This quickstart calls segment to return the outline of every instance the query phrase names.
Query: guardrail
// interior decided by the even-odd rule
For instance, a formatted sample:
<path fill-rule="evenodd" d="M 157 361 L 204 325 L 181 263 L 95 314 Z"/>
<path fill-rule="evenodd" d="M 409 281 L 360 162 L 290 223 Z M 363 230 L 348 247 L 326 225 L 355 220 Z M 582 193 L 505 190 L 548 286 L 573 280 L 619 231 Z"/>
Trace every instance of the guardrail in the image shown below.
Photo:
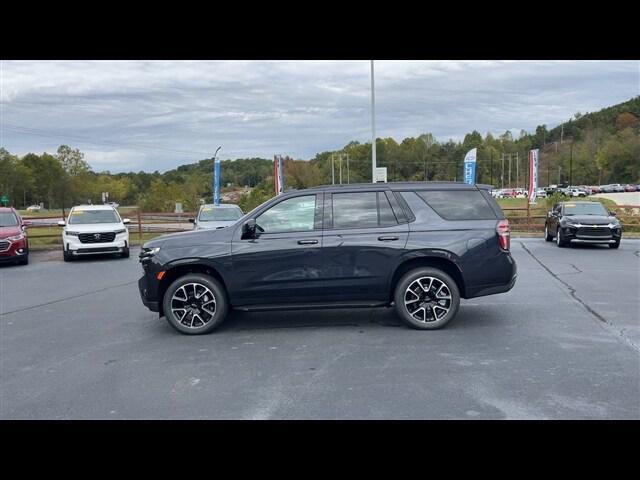
<path fill-rule="evenodd" d="M 188 220 L 195 217 L 195 213 L 189 212 L 179 213 L 147 212 L 137 211 L 128 212 L 124 218 L 128 218 L 132 221 L 128 226 L 130 236 L 142 243 L 145 234 L 165 234 L 191 230 L 193 226 Z M 532 208 L 528 203 L 526 207 L 506 207 L 502 209 L 511 226 L 512 231 L 525 233 L 542 233 L 544 229 L 544 222 L 546 218 L 547 208 L 538 206 Z M 624 231 L 635 232 L 640 232 L 640 205 L 616 205 L 608 208 L 615 211 L 622 223 Z M 29 223 L 27 229 L 59 228 L 57 222 L 65 219 L 60 216 L 34 216 L 22 218 Z M 34 234 L 32 238 L 45 239 L 58 238 L 60 241 L 53 244 L 61 243 L 61 237 L 60 230 L 50 234 Z"/>

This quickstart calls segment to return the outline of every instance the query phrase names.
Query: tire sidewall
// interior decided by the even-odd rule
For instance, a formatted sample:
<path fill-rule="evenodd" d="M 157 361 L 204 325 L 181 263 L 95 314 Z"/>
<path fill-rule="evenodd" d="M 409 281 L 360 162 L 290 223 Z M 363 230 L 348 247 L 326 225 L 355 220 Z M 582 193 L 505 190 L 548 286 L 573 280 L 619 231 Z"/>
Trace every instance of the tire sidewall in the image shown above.
<path fill-rule="evenodd" d="M 190 274 L 178 278 L 168 287 L 164 294 L 163 301 L 163 306 L 164 314 L 169 324 L 181 333 L 191 335 L 198 335 L 210 333 L 214 330 L 223 322 L 227 315 L 228 307 L 228 302 L 225 290 L 219 282 L 210 276 L 202 274 Z M 215 297 L 216 309 L 213 319 L 209 321 L 206 325 L 196 328 L 190 328 L 183 325 L 176 319 L 171 310 L 171 299 L 177 289 L 188 283 L 199 283 L 209 288 Z"/>
<path fill-rule="evenodd" d="M 397 313 L 401 320 L 411 327 L 416 329 L 425 330 L 431 330 L 441 328 L 451 321 L 456 315 L 458 311 L 460 303 L 460 293 L 457 285 L 453 279 L 446 273 L 438 269 L 425 267 L 412 270 L 403 275 L 397 284 L 394 293 L 394 299 Z M 404 297 L 406 289 L 412 282 L 421 277 L 434 277 L 444 282 L 450 290 L 452 298 L 452 305 L 448 313 L 442 319 L 426 323 L 420 322 L 414 319 L 405 308 L 404 301 Z"/>

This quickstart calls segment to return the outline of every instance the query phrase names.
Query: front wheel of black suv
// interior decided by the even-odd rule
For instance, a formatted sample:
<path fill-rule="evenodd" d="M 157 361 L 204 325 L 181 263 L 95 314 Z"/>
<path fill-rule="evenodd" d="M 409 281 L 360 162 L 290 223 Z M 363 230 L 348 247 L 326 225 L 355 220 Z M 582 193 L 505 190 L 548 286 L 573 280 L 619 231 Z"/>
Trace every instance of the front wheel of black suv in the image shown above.
<path fill-rule="evenodd" d="M 224 289 L 218 281 L 208 275 L 198 274 L 190 274 L 179 278 L 172 283 L 165 292 L 163 300 L 163 310 L 168 322 L 178 331 L 185 334 L 196 335 L 209 333 L 219 326 L 225 319 L 228 309 L 228 303 Z"/>
<path fill-rule="evenodd" d="M 419 268 L 407 272 L 396 285 L 394 296 L 396 310 L 400 318 L 410 327 L 422 330 L 430 330 L 440 328 L 449 322 L 457 313 L 460 301 L 460 293 L 455 281 L 447 274 L 439 269 L 431 268 Z"/>
<path fill-rule="evenodd" d="M 618 241 L 614 243 L 610 243 L 609 246 L 612 249 L 618 249 L 620 245 L 620 241 Z"/>

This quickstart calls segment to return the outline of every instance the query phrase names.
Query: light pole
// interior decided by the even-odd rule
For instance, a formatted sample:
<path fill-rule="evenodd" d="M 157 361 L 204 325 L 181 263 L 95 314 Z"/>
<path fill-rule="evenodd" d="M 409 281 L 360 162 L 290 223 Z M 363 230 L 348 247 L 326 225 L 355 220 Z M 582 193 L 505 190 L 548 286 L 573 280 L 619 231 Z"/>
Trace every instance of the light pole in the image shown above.
<path fill-rule="evenodd" d="M 222 149 L 220 145 L 216 150 L 214 156 L 214 163 L 213 186 L 212 184 L 213 190 L 213 200 L 215 205 L 220 205 L 220 163 L 217 159 L 218 150 Z"/>
<path fill-rule="evenodd" d="M 371 73 L 371 108 L 372 130 L 372 183 L 376 182 L 375 176 L 376 168 L 376 144 L 375 121 L 375 100 L 374 77 L 374 61 L 372 60 L 370 61 Z"/>

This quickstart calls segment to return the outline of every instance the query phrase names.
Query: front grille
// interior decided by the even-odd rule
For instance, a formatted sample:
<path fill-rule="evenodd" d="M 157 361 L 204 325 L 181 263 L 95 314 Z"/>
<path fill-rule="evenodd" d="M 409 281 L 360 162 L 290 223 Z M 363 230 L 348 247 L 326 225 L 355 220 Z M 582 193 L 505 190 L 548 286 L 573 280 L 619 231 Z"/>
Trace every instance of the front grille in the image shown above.
<path fill-rule="evenodd" d="M 79 248 L 78 253 L 82 254 L 83 253 L 103 253 L 118 252 L 120 248 L 116 247 L 102 247 L 100 248 L 86 248 L 80 249 Z"/>
<path fill-rule="evenodd" d="M 78 236 L 82 244 L 83 243 L 99 243 L 112 242 L 115 238 L 115 232 L 101 232 L 99 233 L 87 233 L 79 234 Z"/>
<path fill-rule="evenodd" d="M 3 252 L 9 249 L 10 245 L 10 242 L 7 240 L 0 240 L 0 252 Z"/>
<path fill-rule="evenodd" d="M 594 237 L 610 237 L 611 233 L 610 229 L 606 226 L 601 227 L 581 227 L 577 229 L 577 236 Z"/>

